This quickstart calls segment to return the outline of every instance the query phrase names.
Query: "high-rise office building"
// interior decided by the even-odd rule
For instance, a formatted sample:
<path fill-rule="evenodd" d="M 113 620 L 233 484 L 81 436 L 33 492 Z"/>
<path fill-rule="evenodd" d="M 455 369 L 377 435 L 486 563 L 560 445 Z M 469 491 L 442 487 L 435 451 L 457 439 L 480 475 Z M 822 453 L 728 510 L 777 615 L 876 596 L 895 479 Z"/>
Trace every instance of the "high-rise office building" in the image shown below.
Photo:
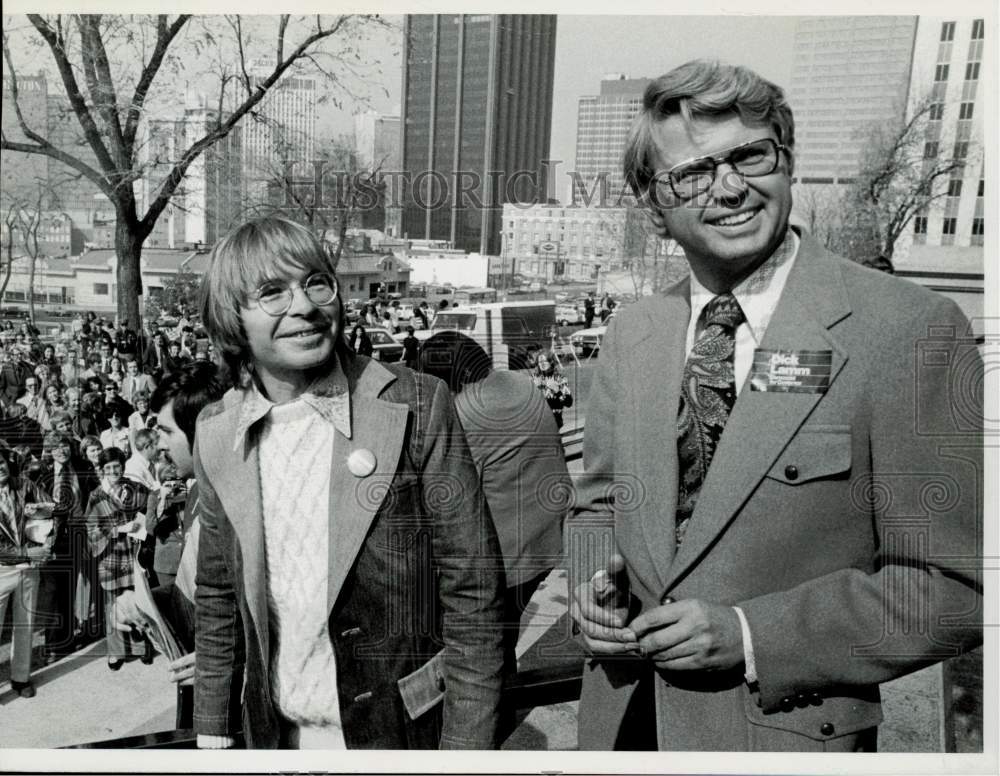
<path fill-rule="evenodd" d="M 315 149 L 317 83 L 315 78 L 296 74 L 283 76 L 269 91 L 258 107 L 257 116 L 247 116 L 240 122 L 241 142 L 241 154 L 243 162 L 243 194 L 247 205 L 267 202 L 267 186 L 289 163 L 297 165 L 296 170 L 301 170 L 315 160 Z M 252 62 L 249 68 L 250 88 L 254 89 L 274 69 L 274 60 L 262 58 Z M 241 93 L 239 100 L 246 99 Z"/>
<path fill-rule="evenodd" d="M 204 151 L 189 167 L 183 183 L 183 224 L 184 242 L 188 244 L 212 245 L 244 215 L 241 180 L 243 167 L 242 152 L 244 148 L 241 126 L 237 125 L 229 134 Z M 214 126 L 218 114 L 216 110 L 200 107 L 186 109 L 183 123 L 184 148 L 189 147 Z"/>
<path fill-rule="evenodd" d="M 981 263 L 985 229 L 984 198 L 984 88 L 981 81 L 985 30 L 985 20 L 981 18 L 921 16 L 917 27 L 910 92 L 910 112 L 924 100 L 930 99 L 929 119 L 924 136 L 924 157 L 967 160 L 967 164 L 952 169 L 946 184 L 945 195 L 916 217 L 908 233 L 912 240 L 912 259 L 918 264 L 932 263 L 933 254 L 942 252 L 917 247 L 935 248 L 952 246 L 950 264 Z"/>
<path fill-rule="evenodd" d="M 574 202 L 581 198 L 601 197 L 601 190 L 593 187 L 604 181 L 605 202 L 610 206 L 635 199 L 626 190 L 621 159 L 631 125 L 641 109 L 643 93 L 651 79 L 645 78 L 630 79 L 620 74 L 609 74 L 602 79 L 599 94 L 580 97 L 577 124 L 575 171 L 579 176 L 571 181 L 575 189 L 570 195 Z"/>
<path fill-rule="evenodd" d="M 449 240 L 457 248 L 496 255 L 499 251 L 503 203 L 546 201 L 547 184 L 544 164 L 549 156 L 556 33 L 555 15 L 408 15 L 404 27 L 402 167 L 408 180 L 404 187 L 403 233 L 410 238 Z"/>
<path fill-rule="evenodd" d="M 399 115 L 383 115 L 373 110 L 355 114 L 355 153 L 360 171 L 379 171 L 376 177 L 386 186 L 380 193 L 377 203 L 365 208 L 359 216 L 362 227 L 382 230 L 392 236 L 399 236 L 402 209 L 398 206 L 400 193 L 399 186 L 401 158 L 400 154 L 401 140 Z"/>
<path fill-rule="evenodd" d="M 795 177 L 801 182 L 827 184 L 855 177 L 865 140 L 865 130 L 874 122 L 890 120 L 901 115 L 906 104 L 917 16 L 836 16 L 832 17 L 801 17 L 795 29 L 791 79 L 787 96 L 795 117 L 796 135 Z"/>

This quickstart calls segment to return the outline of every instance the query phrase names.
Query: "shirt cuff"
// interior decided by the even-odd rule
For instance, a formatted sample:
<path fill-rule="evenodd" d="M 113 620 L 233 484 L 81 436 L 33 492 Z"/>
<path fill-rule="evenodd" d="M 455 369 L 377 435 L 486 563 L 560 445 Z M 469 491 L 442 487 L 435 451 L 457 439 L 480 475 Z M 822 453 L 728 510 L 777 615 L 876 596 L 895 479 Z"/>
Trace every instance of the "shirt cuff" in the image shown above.
<path fill-rule="evenodd" d="M 753 685 L 757 683 L 757 676 L 752 641 L 750 629 L 744 613 L 739 607 L 734 606 L 733 608 L 737 615 L 740 622 L 744 656 L 745 670 L 744 676 L 748 685 Z"/>
<path fill-rule="evenodd" d="M 235 744 L 234 737 L 223 735 L 197 734 L 197 748 L 202 749 L 225 749 L 232 748 Z"/>

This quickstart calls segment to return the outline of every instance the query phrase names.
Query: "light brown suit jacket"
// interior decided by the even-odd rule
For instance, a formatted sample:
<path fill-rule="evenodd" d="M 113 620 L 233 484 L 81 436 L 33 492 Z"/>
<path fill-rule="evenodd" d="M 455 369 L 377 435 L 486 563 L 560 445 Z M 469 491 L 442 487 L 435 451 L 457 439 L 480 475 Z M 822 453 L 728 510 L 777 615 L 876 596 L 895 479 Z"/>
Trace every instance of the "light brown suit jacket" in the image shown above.
<path fill-rule="evenodd" d="M 864 745 L 858 735 L 881 722 L 878 684 L 952 655 L 981 641 L 982 364 L 966 320 L 952 302 L 913 284 L 846 262 L 803 235 L 798 256 L 761 346 L 766 349 L 831 351 L 833 374 L 826 394 L 758 392 L 744 385 L 728 422 L 680 549 L 674 554 L 674 514 L 677 497 L 676 419 L 690 308 L 687 282 L 626 309 L 609 328 L 588 403 L 584 459 L 587 474 L 579 489 L 579 507 L 567 530 L 572 585 L 588 578 L 615 546 L 625 556 L 632 593 L 643 611 L 668 596 L 741 606 L 750 625 L 760 689 L 750 692 L 739 669 L 725 674 L 653 672 L 649 662 L 593 660 L 586 666 L 579 718 L 580 749 L 614 749 L 629 700 L 641 676 L 654 676 L 658 748 L 676 750 L 852 750 Z"/>

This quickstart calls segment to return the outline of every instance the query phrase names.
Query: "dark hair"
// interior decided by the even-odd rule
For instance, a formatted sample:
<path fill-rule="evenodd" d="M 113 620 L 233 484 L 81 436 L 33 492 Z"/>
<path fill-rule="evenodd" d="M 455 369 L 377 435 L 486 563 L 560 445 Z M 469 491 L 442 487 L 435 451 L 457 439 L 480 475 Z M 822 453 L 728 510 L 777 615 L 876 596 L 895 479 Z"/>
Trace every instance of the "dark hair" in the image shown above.
<path fill-rule="evenodd" d="M 64 446 L 69 446 L 71 451 L 73 447 L 73 441 L 71 437 L 56 431 L 52 431 L 45 434 L 43 441 L 43 445 L 44 449 L 49 450 L 56 447 Z"/>
<path fill-rule="evenodd" d="M 7 463 L 10 477 L 14 482 L 15 487 L 19 479 L 21 464 L 20 456 L 13 450 L 9 448 L 5 441 L 0 446 L 0 459 Z"/>
<path fill-rule="evenodd" d="M 185 435 L 189 444 L 193 448 L 197 416 L 205 406 L 221 399 L 227 387 L 222 382 L 219 368 L 211 361 L 195 361 L 167 374 L 153 392 L 149 400 L 151 411 L 158 413 L 166 404 L 173 402 L 173 416 L 178 427 Z"/>
<path fill-rule="evenodd" d="M 116 447 L 110 447 L 102 450 L 101 454 L 98 460 L 98 467 L 102 469 L 107 464 L 113 462 L 118 462 L 124 467 L 126 460 L 124 452 Z"/>
<path fill-rule="evenodd" d="M 479 344 L 466 335 L 456 331 L 446 330 L 433 335 L 424 342 L 419 357 L 419 371 L 423 372 L 442 379 L 453 393 L 459 393 L 465 385 L 484 379 L 492 370 L 493 366 L 490 358 Z"/>

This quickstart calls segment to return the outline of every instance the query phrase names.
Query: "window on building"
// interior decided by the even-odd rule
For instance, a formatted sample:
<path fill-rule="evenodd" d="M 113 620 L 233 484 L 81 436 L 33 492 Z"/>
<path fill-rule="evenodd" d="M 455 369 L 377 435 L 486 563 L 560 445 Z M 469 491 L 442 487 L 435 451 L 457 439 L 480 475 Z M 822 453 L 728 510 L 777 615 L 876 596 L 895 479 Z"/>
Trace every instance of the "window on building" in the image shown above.
<path fill-rule="evenodd" d="M 956 142 L 954 146 L 954 151 L 953 155 L 955 159 L 963 159 L 967 157 L 969 142 Z"/>
<path fill-rule="evenodd" d="M 984 179 L 981 178 L 978 183 L 977 196 L 981 197 L 984 196 Z"/>
<path fill-rule="evenodd" d="M 965 76 L 965 80 L 976 80 L 979 78 L 980 62 L 969 62 L 966 67 Z"/>
<path fill-rule="evenodd" d="M 976 19 L 973 21 L 971 37 L 972 40 L 980 40 L 984 39 L 984 19 Z"/>
<path fill-rule="evenodd" d="M 934 80 L 937 82 L 943 82 L 948 80 L 949 65 L 945 64 L 938 64 L 935 68 L 935 75 Z"/>
<path fill-rule="evenodd" d="M 983 236 L 985 232 L 985 227 L 984 225 L 985 219 L 981 217 L 977 218 L 974 218 L 972 222 L 972 235 L 977 236 Z"/>
<path fill-rule="evenodd" d="M 954 38 L 955 26 L 956 22 L 946 22 L 942 24 L 940 41 L 952 41 Z"/>
<path fill-rule="evenodd" d="M 927 234 L 927 216 L 916 216 L 914 219 L 914 234 Z"/>
<path fill-rule="evenodd" d="M 939 102 L 931 104 L 929 111 L 929 120 L 942 120 L 944 108 L 944 104 Z"/>
<path fill-rule="evenodd" d="M 959 119 L 961 120 L 972 119 L 973 113 L 974 103 L 971 102 L 961 103 L 960 110 Z"/>
<path fill-rule="evenodd" d="M 93 286 L 93 295 L 107 296 L 109 293 L 109 288 L 108 284 L 104 283 L 94 283 Z"/>
<path fill-rule="evenodd" d="M 956 232 L 957 218 L 953 217 L 943 219 L 942 232 L 943 235 L 954 235 Z"/>
<path fill-rule="evenodd" d="M 938 145 L 939 145 L 937 141 L 929 141 L 925 143 L 924 152 L 924 159 L 931 159 L 936 157 L 938 153 Z"/>
<path fill-rule="evenodd" d="M 962 187 L 962 179 L 953 179 L 948 181 L 947 195 L 951 197 L 958 197 L 961 195 Z"/>

